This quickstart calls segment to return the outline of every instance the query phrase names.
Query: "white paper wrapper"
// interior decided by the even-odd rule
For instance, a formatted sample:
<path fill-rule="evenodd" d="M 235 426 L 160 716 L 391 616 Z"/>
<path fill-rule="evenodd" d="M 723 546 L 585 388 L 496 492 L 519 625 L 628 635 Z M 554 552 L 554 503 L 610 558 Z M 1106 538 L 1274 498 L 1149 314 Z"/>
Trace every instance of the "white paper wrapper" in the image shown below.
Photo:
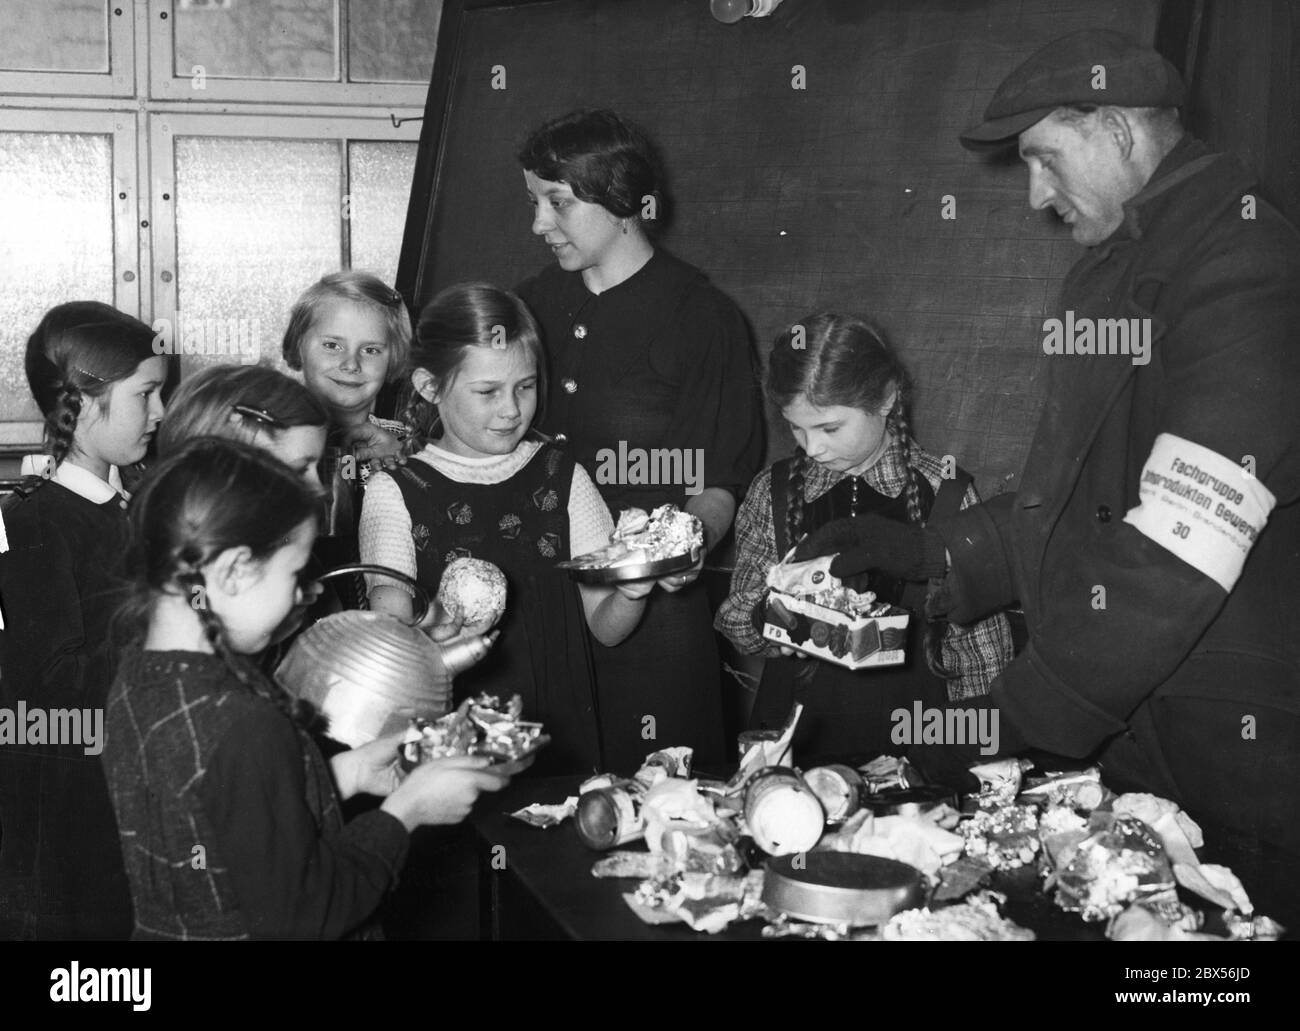
<path fill-rule="evenodd" d="M 508 815 L 532 826 L 545 829 L 556 826 L 575 815 L 578 802 L 578 796 L 569 796 L 562 804 L 548 804 L 532 803 Z"/>

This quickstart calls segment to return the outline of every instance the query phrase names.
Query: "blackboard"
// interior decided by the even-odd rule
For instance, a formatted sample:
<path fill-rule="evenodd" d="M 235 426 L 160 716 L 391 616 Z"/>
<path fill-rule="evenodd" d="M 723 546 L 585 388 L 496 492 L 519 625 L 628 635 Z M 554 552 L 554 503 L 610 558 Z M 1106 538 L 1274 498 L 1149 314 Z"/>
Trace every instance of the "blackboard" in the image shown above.
<path fill-rule="evenodd" d="M 955 455 L 987 497 L 1015 486 L 1042 405 L 1042 328 L 1065 270 L 1083 253 L 1054 215 L 1028 208 L 1025 171 L 1015 157 L 994 161 L 962 150 L 955 137 L 978 119 L 1001 78 L 1044 42 L 1083 27 L 1114 27 L 1149 43 L 1155 38 L 1160 6 L 1152 0 L 787 0 L 772 17 L 724 25 L 711 18 L 707 0 L 574 0 L 490 4 L 451 0 L 444 12 L 398 284 L 415 308 L 451 282 L 480 278 L 510 287 L 553 259 L 529 231 L 530 214 L 514 153 L 531 128 L 574 107 L 607 106 L 641 122 L 659 142 L 668 167 L 672 217 L 663 243 L 702 269 L 746 311 L 761 357 L 784 326 L 820 309 L 857 311 L 880 321 L 901 352 L 917 384 L 912 423 L 918 440 L 933 453 Z M 794 445 L 779 418 L 771 419 L 769 457 L 787 455 Z M 955 201 L 955 219 L 942 218 L 945 197 Z"/>

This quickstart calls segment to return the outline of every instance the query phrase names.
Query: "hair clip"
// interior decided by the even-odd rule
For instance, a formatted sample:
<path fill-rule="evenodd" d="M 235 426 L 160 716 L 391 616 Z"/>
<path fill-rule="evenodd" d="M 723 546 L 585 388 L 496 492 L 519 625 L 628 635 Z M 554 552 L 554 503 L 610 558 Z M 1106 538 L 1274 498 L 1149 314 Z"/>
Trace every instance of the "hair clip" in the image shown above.
<path fill-rule="evenodd" d="M 274 429 L 283 429 L 287 428 L 283 422 L 266 411 L 235 403 L 232 407 L 233 411 L 245 417 L 253 419 Z"/>
<path fill-rule="evenodd" d="M 75 364 L 71 366 L 74 370 L 82 375 L 101 382 L 109 382 L 106 379 L 84 369 Z"/>

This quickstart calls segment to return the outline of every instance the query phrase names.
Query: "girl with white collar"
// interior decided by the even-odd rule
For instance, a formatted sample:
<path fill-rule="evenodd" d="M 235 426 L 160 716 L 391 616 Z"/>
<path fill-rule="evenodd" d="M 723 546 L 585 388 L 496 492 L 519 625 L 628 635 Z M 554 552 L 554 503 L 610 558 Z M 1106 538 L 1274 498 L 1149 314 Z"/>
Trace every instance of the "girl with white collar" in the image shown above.
<path fill-rule="evenodd" d="M 38 740 L 55 736 L 50 711 L 102 709 L 112 676 L 108 629 L 127 538 L 126 501 L 118 469 L 141 461 L 163 413 L 162 393 L 168 360 L 155 352 L 149 326 L 100 302 L 66 302 L 48 311 L 28 341 L 25 366 L 33 397 L 45 420 L 45 467 L 3 505 L 9 550 L 0 554 L 0 600 L 5 620 L 0 635 L 0 709 L 45 712 L 50 734 L 24 734 L 25 743 L 6 743 L 0 753 L 0 938 L 121 938 L 131 931 L 130 903 L 111 808 L 98 758 L 84 742 Z"/>

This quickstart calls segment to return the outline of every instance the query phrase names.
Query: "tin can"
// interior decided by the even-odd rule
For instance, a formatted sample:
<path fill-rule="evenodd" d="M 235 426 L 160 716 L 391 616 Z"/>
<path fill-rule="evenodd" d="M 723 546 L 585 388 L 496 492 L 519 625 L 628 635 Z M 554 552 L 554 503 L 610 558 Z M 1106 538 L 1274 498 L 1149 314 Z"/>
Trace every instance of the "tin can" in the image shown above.
<path fill-rule="evenodd" d="M 783 855 L 806 851 L 814 846 L 820 838 L 825 826 L 825 818 L 822 804 L 797 772 L 789 767 L 766 767 L 751 778 L 746 789 L 744 815 L 750 834 L 759 848 L 770 855 Z"/>
<path fill-rule="evenodd" d="M 865 781 L 857 771 L 847 765 L 833 764 L 808 770 L 804 774 L 805 782 L 822 804 L 828 825 L 842 823 L 860 809 L 865 791 Z"/>
<path fill-rule="evenodd" d="M 743 761 L 747 753 L 756 743 L 763 742 L 774 743 L 780 740 L 783 731 L 777 729 L 749 730 L 743 731 L 737 736 L 738 752 L 738 761 Z M 776 759 L 780 764 L 793 766 L 793 751 L 788 745 L 786 750 Z"/>
<path fill-rule="evenodd" d="M 642 815 L 643 793 L 638 785 L 625 781 L 619 781 L 609 786 L 587 791 L 580 795 L 575 818 L 578 837 L 589 849 L 604 851 L 641 838 L 644 834 L 644 821 Z"/>

